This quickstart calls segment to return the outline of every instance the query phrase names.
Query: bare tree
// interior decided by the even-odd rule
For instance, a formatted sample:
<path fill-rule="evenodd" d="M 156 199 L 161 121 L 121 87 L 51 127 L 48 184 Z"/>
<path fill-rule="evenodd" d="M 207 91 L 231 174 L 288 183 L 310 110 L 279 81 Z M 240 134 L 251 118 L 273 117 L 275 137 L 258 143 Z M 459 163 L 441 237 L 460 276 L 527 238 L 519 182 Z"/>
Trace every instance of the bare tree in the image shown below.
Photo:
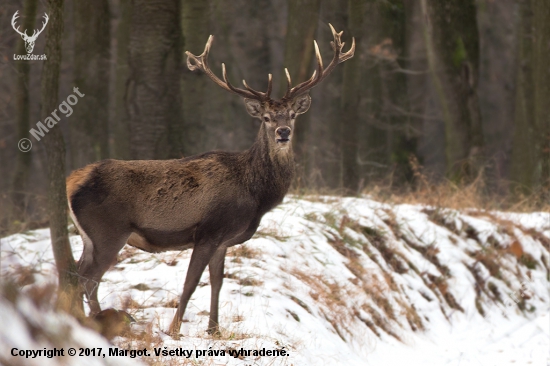
<path fill-rule="evenodd" d="M 74 2 L 74 82 L 86 95 L 86 103 L 76 108 L 70 124 L 71 136 L 71 167 L 74 169 L 95 161 L 109 157 L 108 130 L 109 95 L 110 29 L 109 2 L 105 0 L 91 1 L 78 1 Z"/>
<path fill-rule="evenodd" d="M 204 110 L 204 105 L 206 100 L 205 95 L 206 78 L 202 75 L 197 75 L 186 68 L 183 68 L 181 76 L 182 104 L 182 109 L 183 125 L 185 129 L 183 140 L 184 155 L 193 155 L 201 152 L 205 145 L 206 133 L 203 116 Z M 199 49 L 205 43 L 205 36 L 209 34 L 209 13 L 210 1 L 204 0 L 202 1 L 182 1 L 181 18 L 181 23 L 185 49 Z"/>
<path fill-rule="evenodd" d="M 442 2 L 437 0 L 421 0 L 423 14 L 426 21 L 425 28 L 427 55 L 430 71 L 441 108 L 445 125 L 445 135 L 447 168 L 449 176 L 454 179 L 471 178 L 477 174 L 481 164 L 484 142 L 481 125 L 481 117 L 477 92 L 479 61 L 479 37 L 476 19 L 476 9 L 474 0 L 455 0 Z"/>
<path fill-rule="evenodd" d="M 344 65 L 344 75 L 342 91 L 342 105 L 341 142 L 342 164 L 342 180 L 346 193 L 357 194 L 359 187 L 359 174 L 357 161 L 359 120 L 358 113 L 360 93 L 359 92 L 360 88 L 362 61 L 360 56 L 352 59 Z M 357 47 L 357 53 L 361 56 L 361 36 L 357 33 L 361 32 L 363 17 L 363 11 L 366 1 L 364 0 L 349 0 L 348 17 L 350 33 L 358 38 Z"/>
<path fill-rule="evenodd" d="M 61 129 L 57 126 L 50 130 L 43 140 L 46 148 L 49 185 L 48 186 L 48 202 L 50 230 L 53 252 L 58 272 L 59 282 L 59 307 L 79 317 L 83 315 L 82 302 L 79 295 L 79 287 L 76 267 L 69 241 L 67 227 L 67 207 L 65 173 L 65 145 Z M 48 0 L 48 10 L 50 21 L 46 38 L 45 54 L 49 57 L 44 63 L 41 80 L 41 115 L 46 116 L 56 109 L 58 97 L 61 56 L 61 41 L 63 30 L 63 0 Z"/>
<path fill-rule="evenodd" d="M 181 123 L 180 112 L 180 95 L 179 86 L 181 58 L 180 51 L 181 34 L 179 24 L 179 0 L 168 0 L 160 2 L 151 2 L 147 0 L 135 0 L 133 3 L 128 61 L 130 66 L 126 100 L 130 121 L 131 156 L 135 159 L 148 159 L 165 158 L 176 155 L 182 156 L 175 152 L 182 149 L 170 137 L 170 132 Z"/>
<path fill-rule="evenodd" d="M 17 154 L 17 159 L 11 187 L 11 211 L 10 218 L 12 222 L 17 221 L 21 222 L 25 220 L 26 202 L 26 190 L 32 162 L 32 155 L 31 151 L 25 152 L 19 151 Z M 30 119 L 29 86 L 29 76 L 31 63 L 24 61 L 20 61 L 16 63 L 17 76 L 15 97 L 16 101 L 16 119 L 18 140 L 29 137 Z M 37 7 L 37 0 L 26 0 L 24 6 L 24 15 L 23 32 L 33 29 L 34 25 Z M 22 39 L 17 42 L 17 54 L 23 54 L 25 51 L 25 41 Z"/>
<path fill-rule="evenodd" d="M 523 192 L 528 193 L 542 186 L 548 187 L 550 180 L 550 107 L 548 103 L 550 96 L 550 51 L 549 47 L 550 37 L 550 27 L 547 21 L 550 11 L 550 4 L 544 1 L 536 0 L 525 0 L 520 2 L 521 24 L 519 34 L 519 55 L 520 59 L 518 65 L 514 144 L 512 160 L 512 176 Z"/>
<path fill-rule="evenodd" d="M 313 40 L 317 29 L 321 0 L 288 0 L 288 19 L 285 46 L 285 51 L 284 66 L 287 67 L 292 79 L 300 82 L 307 79 L 312 62 L 313 48 Z M 297 174 L 298 186 L 304 185 L 303 179 L 307 181 L 310 171 L 312 150 L 307 148 L 313 145 L 307 142 L 311 127 L 310 119 L 310 115 L 304 115 L 300 122 L 300 128 L 295 137 L 294 141 L 298 163 L 297 168 Z M 281 86 L 281 91 L 286 87 L 282 81 Z"/>
<path fill-rule="evenodd" d="M 121 159 L 130 159 L 130 136 L 129 117 L 126 110 L 127 84 L 129 75 L 128 50 L 130 39 L 130 26 L 132 10 L 131 0 L 121 0 L 119 3 L 119 16 L 116 35 L 116 57 L 114 99 L 114 115 L 111 119 L 110 128 L 113 138 L 113 144 L 111 148 L 112 156 Z"/>
<path fill-rule="evenodd" d="M 534 39 L 534 62 L 535 98 L 535 124 L 537 140 L 537 159 L 540 165 L 540 185 L 546 189 L 546 197 L 550 197 L 550 87 L 550 24 L 548 20 L 550 19 L 550 2 L 543 0 L 533 0 L 534 19 L 533 19 L 535 35 Z"/>

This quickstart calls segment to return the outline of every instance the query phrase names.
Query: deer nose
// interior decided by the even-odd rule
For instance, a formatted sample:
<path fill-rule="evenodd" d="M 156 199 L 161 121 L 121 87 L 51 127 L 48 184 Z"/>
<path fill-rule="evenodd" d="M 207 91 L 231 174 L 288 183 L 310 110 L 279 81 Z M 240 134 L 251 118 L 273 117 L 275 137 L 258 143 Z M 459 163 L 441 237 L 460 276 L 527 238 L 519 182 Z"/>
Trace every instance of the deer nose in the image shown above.
<path fill-rule="evenodd" d="M 278 129 L 277 127 L 276 133 L 282 141 L 283 140 L 288 140 L 288 138 L 291 132 L 291 129 L 288 127 L 279 127 Z"/>

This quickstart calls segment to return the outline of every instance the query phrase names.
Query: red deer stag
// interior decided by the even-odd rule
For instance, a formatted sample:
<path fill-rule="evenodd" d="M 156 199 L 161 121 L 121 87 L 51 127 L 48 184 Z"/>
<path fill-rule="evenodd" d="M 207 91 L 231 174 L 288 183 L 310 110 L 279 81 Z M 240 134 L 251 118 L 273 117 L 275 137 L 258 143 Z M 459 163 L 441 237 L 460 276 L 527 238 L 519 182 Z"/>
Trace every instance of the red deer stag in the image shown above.
<path fill-rule="evenodd" d="M 92 314 L 100 312 L 97 292 L 99 283 L 106 270 L 115 262 L 117 254 L 126 243 L 148 252 L 157 252 L 194 248 L 191 258 L 178 308 L 170 327 L 170 334 L 178 334 L 187 304 L 197 285 L 205 267 L 209 265 L 211 284 L 211 302 L 208 332 L 218 331 L 218 299 L 223 280 L 224 260 L 227 248 L 245 242 L 253 236 L 263 215 L 281 202 L 288 190 L 294 173 L 294 165 L 291 141 L 296 116 L 307 111 L 312 100 L 307 92 L 324 79 L 340 63 L 354 56 L 355 40 L 348 52 L 343 52 L 342 32 L 337 33 L 329 23 L 334 39 L 331 45 L 335 55 L 325 69 L 316 42 L 315 47 L 317 67 L 310 79 L 293 87 L 287 70 L 288 87 L 283 98 L 279 100 L 271 99 L 272 77 L 270 73 L 266 92 L 255 91 L 243 81 L 245 89 L 235 87 L 228 81 L 224 63 L 222 81 L 210 69 L 207 61 L 213 37 L 208 39 L 203 53 L 199 57 L 187 52 L 189 69 L 202 71 L 219 86 L 242 97 L 248 113 L 262 121 L 258 135 L 251 148 L 243 152 L 230 152 L 214 151 L 181 159 L 154 161 L 130 161 L 106 160 L 91 164 L 72 173 L 67 180 L 67 190 L 71 216 L 83 239 L 84 250 L 78 264 L 78 270 Z"/>

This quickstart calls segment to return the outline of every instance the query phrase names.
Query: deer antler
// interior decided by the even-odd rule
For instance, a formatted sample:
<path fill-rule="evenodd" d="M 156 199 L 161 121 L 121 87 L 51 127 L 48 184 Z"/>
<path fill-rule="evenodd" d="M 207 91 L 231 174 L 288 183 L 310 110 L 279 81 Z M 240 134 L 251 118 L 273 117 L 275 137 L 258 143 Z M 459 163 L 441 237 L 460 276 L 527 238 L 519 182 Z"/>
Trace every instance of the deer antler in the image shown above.
<path fill-rule="evenodd" d="M 305 93 L 319 83 L 332 72 L 336 65 L 353 57 L 355 50 L 355 41 L 352 37 L 352 44 L 350 50 L 346 52 L 342 52 L 345 43 L 341 41 L 342 31 L 337 33 L 331 24 L 329 23 L 334 39 L 331 43 L 332 48 L 334 51 L 334 56 L 330 64 L 324 69 L 322 60 L 317 43 L 314 41 L 315 50 L 317 62 L 317 68 L 310 79 L 292 88 L 290 74 L 286 68 L 285 71 L 288 83 L 286 94 L 282 99 L 287 100 L 293 99 L 297 96 Z M 234 87 L 227 79 L 225 64 L 222 62 L 222 69 L 223 81 L 216 76 L 211 70 L 208 65 L 208 56 L 213 39 L 212 34 L 208 40 L 202 54 L 198 56 L 194 55 L 188 51 L 185 52 L 188 57 L 187 62 L 187 66 L 191 71 L 200 70 L 206 74 L 217 84 L 224 89 L 246 98 L 255 99 L 263 102 L 271 99 L 270 96 L 272 89 L 272 75 L 268 74 L 268 85 L 266 93 L 257 91 L 249 87 L 245 80 L 243 80 L 244 89 Z"/>
<path fill-rule="evenodd" d="M 44 30 L 48 22 L 49 18 L 47 14 L 46 13 L 44 14 L 45 22 L 43 22 L 43 26 L 41 30 L 39 31 L 35 29 L 32 35 L 33 36 L 28 36 L 25 29 L 25 32 L 23 32 L 19 31 L 19 27 L 18 25 L 16 29 L 16 19 L 19 18 L 18 14 L 18 10 L 17 12 L 13 15 L 11 24 L 14 30 L 18 33 L 25 39 L 36 39 L 40 33 Z"/>
<path fill-rule="evenodd" d="M 33 36 L 30 38 L 34 38 L 38 37 L 38 35 L 42 33 L 42 32 L 45 28 L 49 20 L 49 18 L 47 14 L 45 12 L 44 16 L 45 22 L 43 22 L 43 26 L 41 30 L 40 31 L 34 30 Z M 36 36 L 35 34 L 36 32 Z"/>
<path fill-rule="evenodd" d="M 222 63 L 222 69 L 223 81 L 220 79 L 213 73 L 208 65 L 208 56 L 214 36 L 210 35 L 202 54 L 198 56 L 194 55 L 188 51 L 185 52 L 188 57 L 187 62 L 187 66 L 191 71 L 200 70 L 210 77 L 215 83 L 224 89 L 246 98 L 255 99 L 261 101 L 265 101 L 271 99 L 270 96 L 272 89 L 272 75 L 268 74 L 268 85 L 266 93 L 257 91 L 249 87 L 245 80 L 242 81 L 246 89 L 236 88 L 228 81 L 225 65 L 226 64 Z"/>
<path fill-rule="evenodd" d="M 341 63 L 353 57 L 355 50 L 355 39 L 352 37 L 352 44 L 350 50 L 346 52 L 342 52 L 345 43 L 340 41 L 343 31 L 337 33 L 331 24 L 329 23 L 330 28 L 334 37 L 334 41 L 331 41 L 331 46 L 334 52 L 333 58 L 327 68 L 323 69 L 323 63 L 316 40 L 314 44 L 317 62 L 317 68 L 309 80 L 303 82 L 292 88 L 290 75 L 287 69 L 285 68 L 286 75 L 288 84 L 286 93 L 282 100 L 289 100 L 301 94 L 305 93 L 314 87 L 333 71 L 337 64 Z"/>
<path fill-rule="evenodd" d="M 15 11 L 17 12 L 13 15 L 11 23 L 13 29 L 19 34 L 24 37 L 28 37 L 26 34 L 26 32 L 24 33 L 20 31 L 19 32 L 19 27 L 18 25 L 16 29 L 16 19 L 19 18 L 18 13 L 18 11 Z"/>

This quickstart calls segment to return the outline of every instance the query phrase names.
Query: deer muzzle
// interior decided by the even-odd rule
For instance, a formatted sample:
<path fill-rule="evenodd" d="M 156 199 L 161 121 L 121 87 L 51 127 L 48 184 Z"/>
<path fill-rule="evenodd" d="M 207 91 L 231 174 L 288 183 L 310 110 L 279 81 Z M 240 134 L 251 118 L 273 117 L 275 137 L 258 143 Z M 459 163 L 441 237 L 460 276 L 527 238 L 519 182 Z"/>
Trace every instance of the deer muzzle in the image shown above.
<path fill-rule="evenodd" d="M 277 143 L 285 143 L 289 141 L 290 133 L 291 135 L 291 130 L 290 128 L 285 126 L 286 127 L 280 127 L 276 129 L 277 141 Z"/>

